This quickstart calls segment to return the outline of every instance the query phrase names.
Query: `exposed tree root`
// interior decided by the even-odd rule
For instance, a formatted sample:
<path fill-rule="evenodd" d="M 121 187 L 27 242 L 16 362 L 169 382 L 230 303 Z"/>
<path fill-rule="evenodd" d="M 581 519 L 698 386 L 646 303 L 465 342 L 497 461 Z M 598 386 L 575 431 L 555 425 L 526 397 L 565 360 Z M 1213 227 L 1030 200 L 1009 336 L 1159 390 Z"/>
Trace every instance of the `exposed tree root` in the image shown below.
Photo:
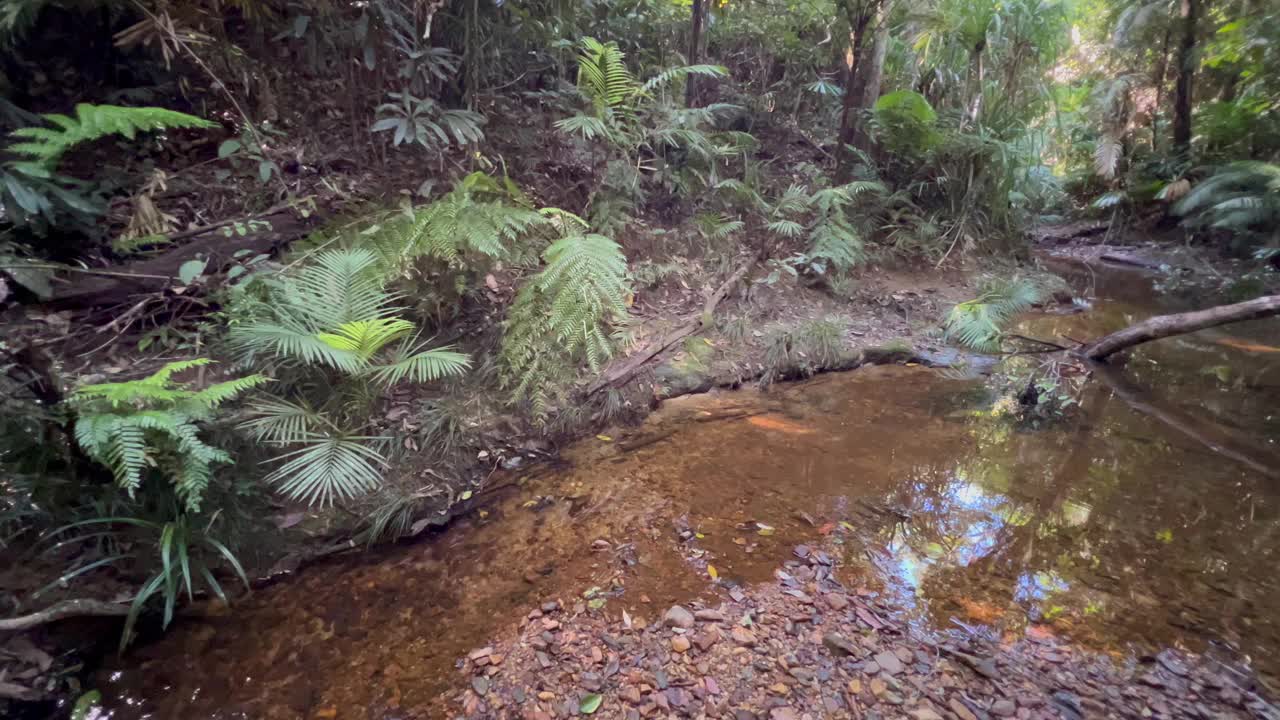
<path fill-rule="evenodd" d="M 130 606 L 126 604 L 87 599 L 66 600 L 38 612 L 12 618 L 0 619 L 0 632 L 8 632 L 23 631 L 42 625 L 73 617 L 100 616 L 100 617 L 123 616 L 128 614 Z"/>

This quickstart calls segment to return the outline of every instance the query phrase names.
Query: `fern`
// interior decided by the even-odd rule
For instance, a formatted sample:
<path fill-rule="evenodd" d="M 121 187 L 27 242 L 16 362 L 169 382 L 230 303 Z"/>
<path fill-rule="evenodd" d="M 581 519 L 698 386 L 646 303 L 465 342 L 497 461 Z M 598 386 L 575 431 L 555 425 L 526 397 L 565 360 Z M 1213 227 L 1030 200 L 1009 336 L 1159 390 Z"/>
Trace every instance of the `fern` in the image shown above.
<path fill-rule="evenodd" d="M 77 442 L 87 455 L 110 469 L 117 483 L 133 497 L 151 466 L 170 477 L 180 498 L 189 511 L 198 511 L 205 490 L 212 476 L 212 465 L 231 462 L 226 453 L 203 442 L 198 423 L 209 420 L 222 404 L 268 381 L 262 375 L 253 375 L 215 384 L 198 391 L 172 381 L 173 374 L 211 362 L 205 358 L 170 363 L 148 377 L 131 381 L 86 385 L 76 390 L 69 400 L 77 415 L 74 430 Z"/>
<path fill-rule="evenodd" d="M 519 203 L 524 197 L 513 184 L 501 185 L 490 176 L 477 172 L 465 177 L 444 197 L 426 206 L 415 208 L 405 217 L 393 219 L 364 239 L 364 245 L 377 255 L 378 264 L 383 274 L 402 274 L 420 257 L 434 258 L 459 267 L 478 266 L 478 259 L 490 261 L 512 257 L 518 243 L 541 229 L 554 227 L 559 216 L 534 210 Z"/>
<path fill-rule="evenodd" d="M 536 415 L 542 415 L 550 398 L 575 374 L 577 364 L 583 362 L 595 372 L 615 352 L 610 327 L 625 318 L 628 292 L 626 259 L 619 246 L 608 238 L 598 235 L 571 235 L 554 242 L 543 254 L 546 266 L 521 288 L 511 309 L 499 357 L 504 367 L 503 385 L 511 388 L 516 401 L 531 401 Z"/>
<path fill-rule="evenodd" d="M 1043 293 L 1039 286 L 1025 279 L 1014 279 L 989 283 L 980 296 L 972 300 L 960 303 L 953 307 L 944 322 L 944 335 L 947 339 L 976 350 L 987 352 L 998 351 L 1004 335 L 1006 325 L 1017 315 L 1028 310 L 1041 300 Z"/>
<path fill-rule="evenodd" d="M 131 140 L 140 132 L 180 128 L 216 128 L 215 123 L 193 116 L 163 108 L 151 107 L 136 108 L 107 105 L 78 104 L 75 117 L 59 114 L 49 114 L 40 116 L 57 128 L 29 127 L 15 130 L 12 135 L 23 140 L 8 147 L 9 152 L 27 157 L 27 161 L 14 164 L 30 170 L 28 163 L 51 170 L 68 150 L 79 144 L 118 134 Z"/>

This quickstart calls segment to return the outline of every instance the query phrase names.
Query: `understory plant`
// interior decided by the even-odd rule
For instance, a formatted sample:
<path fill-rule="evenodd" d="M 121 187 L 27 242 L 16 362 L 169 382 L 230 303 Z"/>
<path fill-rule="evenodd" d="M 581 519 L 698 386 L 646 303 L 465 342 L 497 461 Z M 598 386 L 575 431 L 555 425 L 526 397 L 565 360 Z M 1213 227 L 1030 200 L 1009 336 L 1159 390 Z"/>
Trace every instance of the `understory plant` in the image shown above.
<path fill-rule="evenodd" d="M 143 379 L 81 386 L 71 395 L 70 404 L 75 414 L 74 432 L 77 443 L 87 456 L 110 469 L 117 484 L 133 498 L 149 473 L 170 480 L 186 511 L 198 512 L 215 465 L 231 463 L 231 458 L 225 451 L 207 444 L 202 438 L 199 424 L 211 420 L 220 406 L 241 394 L 268 381 L 265 376 L 255 374 L 211 385 L 199 390 L 173 380 L 175 374 L 211 363 L 209 359 L 194 359 L 169 363 Z"/>
<path fill-rule="evenodd" d="M 574 379 L 583 363 L 595 373 L 613 355 L 616 345 L 615 330 L 625 320 L 630 290 L 627 280 L 627 262 L 619 245 L 602 235 L 571 233 L 549 245 L 542 256 L 546 265 L 521 288 L 509 312 L 500 353 L 504 385 L 510 388 L 516 401 L 529 403 L 536 417 L 544 416 L 551 400 L 564 397 L 565 386 Z"/>
<path fill-rule="evenodd" d="M 266 480 L 294 499 L 320 505 L 368 493 L 380 485 L 388 438 L 373 430 L 371 417 L 382 392 L 404 381 L 423 383 L 463 374 L 470 365 L 469 357 L 448 347 L 430 347 L 412 322 L 399 317 L 398 297 L 386 287 L 387 280 L 372 250 L 359 248 L 319 252 L 295 271 L 279 276 L 254 278 L 237 296 L 239 322 L 230 330 L 230 343 L 243 363 L 263 368 L 281 381 L 282 393 L 254 398 L 249 405 L 250 419 L 243 424 L 259 441 L 284 451 Z"/>
<path fill-rule="evenodd" d="M 943 323 L 943 332 L 946 339 L 966 347 L 983 352 L 999 352 L 1007 327 L 1015 316 L 1030 309 L 1043 298 L 1043 291 L 1039 284 L 1025 278 L 1015 277 L 988 281 L 983 287 L 981 294 L 974 299 L 956 304 L 949 312 Z"/>

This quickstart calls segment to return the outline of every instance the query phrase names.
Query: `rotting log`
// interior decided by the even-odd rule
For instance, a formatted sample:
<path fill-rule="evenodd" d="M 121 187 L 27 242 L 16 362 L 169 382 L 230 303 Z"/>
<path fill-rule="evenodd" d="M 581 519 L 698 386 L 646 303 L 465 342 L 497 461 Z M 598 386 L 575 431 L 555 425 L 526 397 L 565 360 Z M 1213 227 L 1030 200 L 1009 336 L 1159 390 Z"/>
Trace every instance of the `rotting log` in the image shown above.
<path fill-rule="evenodd" d="M 12 618 L 0 619 L 0 632 L 14 632 L 27 630 L 42 625 L 73 617 L 97 616 L 102 617 L 121 617 L 127 615 L 130 609 L 130 604 L 87 599 L 63 601 L 43 610 L 25 615 Z"/>
<path fill-rule="evenodd" d="M 635 375 L 652 359 L 685 338 L 709 326 L 712 322 L 714 311 L 719 304 L 759 261 L 759 256 L 754 256 L 742 263 L 728 279 L 723 283 L 706 299 L 702 311 L 696 316 L 691 317 L 650 345 L 644 350 L 626 358 L 624 362 L 609 369 L 594 383 L 586 390 L 589 397 L 608 387 L 620 387 L 625 384 Z"/>
<path fill-rule="evenodd" d="M 1158 316 L 1153 317 L 1101 338 L 1085 346 L 1079 351 L 1080 355 L 1090 360 L 1101 361 L 1118 352 L 1146 342 L 1197 331 L 1226 324 L 1280 315 L 1280 295 L 1271 295 L 1240 303 L 1219 306 L 1199 311 Z"/>
<path fill-rule="evenodd" d="M 1239 463 L 1268 477 L 1275 478 L 1280 472 L 1276 458 L 1244 442 L 1228 430 L 1210 420 L 1204 419 L 1160 403 L 1125 377 L 1118 368 L 1095 361 L 1088 361 L 1094 376 L 1102 380 L 1112 391 L 1115 396 L 1120 398 L 1136 411 L 1154 419 L 1202 445 L 1215 453 Z"/>
<path fill-rule="evenodd" d="M 222 269 L 234 261 L 238 252 L 245 250 L 252 254 L 267 254 L 306 233 L 314 225 L 313 218 L 300 218 L 289 208 L 279 208 L 258 216 L 222 222 L 176 234 L 191 240 L 156 256 L 114 268 L 110 275 L 76 275 L 72 281 L 55 286 L 53 296 L 45 303 L 59 309 L 82 309 L 126 303 L 133 295 L 162 291 L 176 283 L 181 266 L 190 260 L 206 259 L 210 272 Z M 255 219 L 269 224 L 267 229 L 242 235 L 223 231 L 228 225 Z"/>

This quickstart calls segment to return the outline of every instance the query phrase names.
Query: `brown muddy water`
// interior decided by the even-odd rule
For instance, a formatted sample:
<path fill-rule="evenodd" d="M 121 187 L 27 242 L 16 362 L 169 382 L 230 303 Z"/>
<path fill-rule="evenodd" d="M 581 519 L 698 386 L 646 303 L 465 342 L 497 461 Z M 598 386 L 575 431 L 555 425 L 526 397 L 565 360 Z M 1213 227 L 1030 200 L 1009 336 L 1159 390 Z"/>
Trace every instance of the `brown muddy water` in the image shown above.
<path fill-rule="evenodd" d="M 561 465 L 503 479 L 483 507 L 432 540 L 312 566 L 213 616 L 182 620 L 162 640 L 136 649 L 97 676 L 111 718 L 218 719 L 444 717 L 437 696 L 461 681 L 454 662 L 516 622 L 540 602 L 555 598 L 653 621 L 673 602 L 724 592 L 730 584 L 764 581 L 796 545 L 825 535 L 843 540 L 851 582 L 899 593 L 922 630 L 981 626 L 1008 637 L 1033 625 L 1107 652 L 1130 653 L 1168 645 L 1247 656 L 1265 676 L 1280 673 L 1280 575 L 1275 571 L 1280 540 L 1280 480 L 1159 420 L 1097 381 L 1084 389 L 1081 410 L 1033 430 L 991 415 L 996 396 L 982 380 L 922 367 L 876 367 L 773 388 L 719 393 L 670 401 L 641 427 L 588 439 L 568 449 Z M 1159 342 L 1135 354 L 1125 375 L 1169 411 L 1223 431 L 1251 457 L 1268 463 L 1280 432 L 1280 354 L 1266 349 L 1280 339 L 1280 327 L 1264 323 Z M 1031 317 L 1021 330 L 1039 337 L 1089 337 L 1153 312 L 1149 285 L 1135 274 L 1088 281 L 1101 298 L 1085 313 Z"/>

